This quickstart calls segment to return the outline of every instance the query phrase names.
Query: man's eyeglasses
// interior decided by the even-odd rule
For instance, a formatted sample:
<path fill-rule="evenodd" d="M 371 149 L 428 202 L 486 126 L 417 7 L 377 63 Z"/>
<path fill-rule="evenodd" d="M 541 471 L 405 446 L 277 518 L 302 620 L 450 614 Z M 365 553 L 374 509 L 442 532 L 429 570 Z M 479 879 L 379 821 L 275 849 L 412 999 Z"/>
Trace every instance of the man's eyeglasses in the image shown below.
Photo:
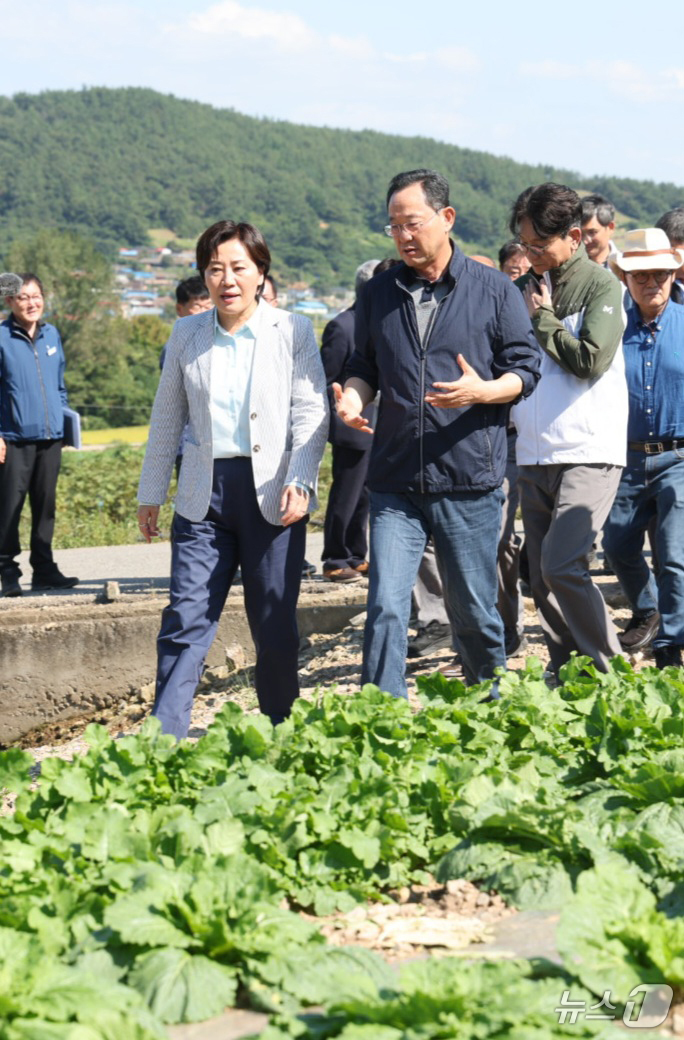
<path fill-rule="evenodd" d="M 417 233 L 424 227 L 431 223 L 441 210 L 441 209 L 434 213 L 429 219 L 422 221 L 412 221 L 401 224 L 389 224 L 384 227 L 384 233 L 389 237 L 399 237 L 403 232 L 413 235 Z"/>
<path fill-rule="evenodd" d="M 23 304 L 28 303 L 39 303 L 43 301 L 43 295 L 25 295 L 23 294 L 15 297 L 14 298 L 16 301 Z"/>
<path fill-rule="evenodd" d="M 515 239 L 517 245 L 525 252 L 533 256 L 538 257 L 543 255 L 554 240 L 554 239 L 548 241 L 544 246 L 540 247 L 534 246 L 525 242 L 519 238 Z"/>
<path fill-rule="evenodd" d="M 652 271 L 627 272 L 631 278 L 639 285 L 647 285 L 651 278 L 661 287 L 675 271 L 670 270 L 658 270 Z"/>

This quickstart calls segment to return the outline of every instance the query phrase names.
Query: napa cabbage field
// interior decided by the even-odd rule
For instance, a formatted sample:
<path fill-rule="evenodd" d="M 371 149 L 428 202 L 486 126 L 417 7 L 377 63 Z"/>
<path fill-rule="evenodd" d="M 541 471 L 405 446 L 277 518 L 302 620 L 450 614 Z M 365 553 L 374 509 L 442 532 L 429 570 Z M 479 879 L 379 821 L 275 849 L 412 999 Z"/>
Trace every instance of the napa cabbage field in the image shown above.
<path fill-rule="evenodd" d="M 321 690 L 315 702 L 299 700 L 289 721 L 277 727 L 228 703 L 200 741 L 175 743 L 150 719 L 137 734 L 115 739 L 101 726 L 87 728 L 88 752 L 72 762 L 47 758 L 36 781 L 33 757 L 14 748 L 0 753 L 0 787 L 16 796 L 13 812 L 0 816 L 0 1040 L 148 1040 L 165 1037 L 167 1024 L 202 1021 L 229 1007 L 252 1007 L 272 1015 L 260 1039 L 426 1040 L 506 1037 L 517 1040 L 620 1035 L 612 1023 L 584 1020 L 562 1025 L 554 1011 L 563 990 L 594 1004 L 609 990 L 621 1012 L 635 986 L 666 983 L 680 996 L 684 982 L 684 671 L 634 670 L 620 658 L 604 676 L 584 657 L 567 663 L 557 690 L 547 689 L 540 663 L 531 657 L 523 671 L 502 678 L 500 702 L 480 703 L 483 691 L 437 675 L 419 679 L 421 711 L 368 685 L 354 697 Z M 474 964 L 451 956 L 392 967 L 368 949 L 328 946 L 311 918 L 387 897 L 391 889 L 432 879 L 469 878 L 519 908 L 560 910 L 557 940 L 563 966 L 540 960 Z"/>

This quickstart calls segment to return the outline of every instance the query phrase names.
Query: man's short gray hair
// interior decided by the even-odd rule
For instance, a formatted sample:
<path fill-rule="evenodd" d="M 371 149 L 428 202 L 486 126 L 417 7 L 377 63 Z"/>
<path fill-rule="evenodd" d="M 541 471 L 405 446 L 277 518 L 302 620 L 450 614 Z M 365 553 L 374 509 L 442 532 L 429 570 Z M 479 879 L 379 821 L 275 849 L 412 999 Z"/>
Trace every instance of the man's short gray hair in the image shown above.
<path fill-rule="evenodd" d="M 615 218 L 615 209 L 612 203 L 601 194 L 596 193 L 582 197 L 582 208 L 581 225 L 583 226 L 595 217 L 600 225 L 607 227 L 609 223 L 613 222 Z"/>
<path fill-rule="evenodd" d="M 380 261 L 376 259 L 372 259 L 361 264 L 357 269 L 355 275 L 355 295 L 358 296 L 361 289 L 365 283 L 371 279 L 375 268 Z"/>

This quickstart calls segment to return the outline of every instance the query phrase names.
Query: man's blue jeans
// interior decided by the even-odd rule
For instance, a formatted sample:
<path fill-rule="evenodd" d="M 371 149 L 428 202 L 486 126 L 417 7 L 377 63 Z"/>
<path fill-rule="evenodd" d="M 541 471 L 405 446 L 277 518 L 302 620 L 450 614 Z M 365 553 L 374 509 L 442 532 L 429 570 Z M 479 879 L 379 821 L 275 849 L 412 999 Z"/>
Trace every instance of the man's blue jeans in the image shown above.
<path fill-rule="evenodd" d="M 428 538 L 432 534 L 441 566 L 447 612 L 456 631 L 466 680 L 469 685 L 493 678 L 496 667 L 506 667 L 503 624 L 497 610 L 497 546 L 503 497 L 502 491 L 498 489 L 488 492 L 459 492 L 436 494 L 371 492 L 369 589 L 362 681 L 374 683 L 394 696 L 408 696 L 405 677 L 408 621 L 410 615 L 411 593 Z"/>
<path fill-rule="evenodd" d="M 643 618 L 657 610 L 661 613 L 661 626 L 653 644 L 655 648 L 666 646 L 684 646 L 684 450 L 678 449 L 654 455 L 630 451 L 617 493 L 603 533 L 604 550 L 634 614 Z M 643 554 L 644 536 L 652 518 L 655 518 L 655 549 L 658 559 L 658 573 L 657 584 Z"/>

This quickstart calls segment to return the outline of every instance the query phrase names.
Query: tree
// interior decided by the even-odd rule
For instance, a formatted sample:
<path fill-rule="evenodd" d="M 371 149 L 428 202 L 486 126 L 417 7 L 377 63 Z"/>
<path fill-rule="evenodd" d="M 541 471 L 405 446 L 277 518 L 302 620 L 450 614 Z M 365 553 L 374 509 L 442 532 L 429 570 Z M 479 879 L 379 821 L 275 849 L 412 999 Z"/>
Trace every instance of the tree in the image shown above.
<path fill-rule="evenodd" d="M 113 290 L 113 274 L 111 266 L 90 241 L 78 235 L 49 229 L 40 232 L 29 240 L 16 242 L 10 247 L 8 267 L 15 271 L 33 271 L 42 281 L 45 289 L 47 318 L 58 327 L 64 344 L 67 363 L 66 381 L 71 405 L 82 414 L 87 425 L 88 416 L 113 427 L 147 423 L 158 382 L 160 353 L 169 333 L 168 325 L 155 316 L 144 316 L 125 321 L 119 314 L 118 300 Z"/>
<path fill-rule="evenodd" d="M 111 265 L 90 240 L 73 233 L 46 229 L 27 240 L 19 240 L 13 243 L 8 253 L 8 266 L 11 271 L 33 271 L 43 281 L 46 297 L 46 316 L 58 327 L 66 349 L 71 338 L 82 329 L 83 325 L 98 315 L 110 314 L 119 308 L 113 289 L 113 273 Z"/>

